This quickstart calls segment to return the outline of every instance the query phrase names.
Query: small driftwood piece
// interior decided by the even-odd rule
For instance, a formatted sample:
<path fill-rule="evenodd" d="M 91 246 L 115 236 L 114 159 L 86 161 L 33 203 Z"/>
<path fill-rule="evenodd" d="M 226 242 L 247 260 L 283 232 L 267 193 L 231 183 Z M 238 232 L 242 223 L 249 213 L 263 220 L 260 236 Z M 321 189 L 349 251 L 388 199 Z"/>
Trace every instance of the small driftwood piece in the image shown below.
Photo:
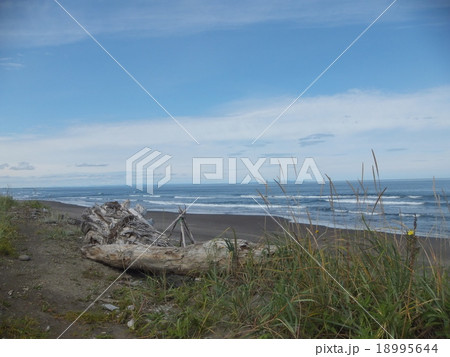
<path fill-rule="evenodd" d="M 143 216 L 145 209 L 138 204 L 135 209 L 129 207 L 129 201 L 126 201 L 121 204 L 117 202 L 108 202 L 100 206 L 96 205 L 85 210 L 82 215 L 82 221 L 81 230 L 85 235 L 84 244 L 97 244 L 101 245 L 110 244 L 141 244 L 145 245 L 152 244 L 158 246 L 168 246 L 173 245 L 167 236 L 156 230 Z"/>
<path fill-rule="evenodd" d="M 187 225 L 186 220 L 186 208 L 184 209 L 179 208 L 179 218 L 174 222 L 170 231 L 168 237 L 172 236 L 173 232 L 179 222 L 180 226 L 180 246 L 185 247 L 186 247 L 186 236 L 187 236 L 191 244 L 195 244 L 195 241 L 192 233 Z"/>
<path fill-rule="evenodd" d="M 274 251 L 274 247 L 266 246 L 262 247 L 239 239 L 231 241 L 217 238 L 203 243 L 199 243 L 182 247 L 157 247 L 153 246 L 149 247 L 124 244 L 92 245 L 87 245 L 82 248 L 82 252 L 85 257 L 98 261 L 111 266 L 124 269 L 128 267 L 132 264 L 131 268 L 149 272 L 158 273 L 164 272 L 185 275 L 197 275 L 208 270 L 213 266 L 221 270 L 225 270 L 248 259 L 253 259 L 256 261 L 260 261 Z"/>

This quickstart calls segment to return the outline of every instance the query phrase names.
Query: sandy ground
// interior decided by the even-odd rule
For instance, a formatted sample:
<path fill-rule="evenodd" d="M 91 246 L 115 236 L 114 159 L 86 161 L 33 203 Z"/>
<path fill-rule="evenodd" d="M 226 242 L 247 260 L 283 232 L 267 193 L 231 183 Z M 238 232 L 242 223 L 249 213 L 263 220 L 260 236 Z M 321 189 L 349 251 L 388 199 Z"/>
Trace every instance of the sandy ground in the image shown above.
<path fill-rule="evenodd" d="M 80 251 L 82 239 L 77 220 L 66 220 L 63 215 L 79 218 L 79 211 L 69 206 L 66 210 L 62 208 L 46 215 L 37 215 L 22 211 L 15 213 L 14 222 L 20 227 L 14 243 L 18 255 L 29 255 L 30 261 L 23 261 L 15 257 L 0 256 L 0 338 L 12 338 L 11 331 L 17 331 L 21 337 L 34 337 L 57 338 L 90 303 L 119 275 L 121 271 L 82 258 Z M 104 322 L 93 324 L 77 322 L 61 338 L 94 338 L 98 337 L 129 338 L 133 337 L 127 327 L 116 323 Z M 133 282 L 136 278 L 126 273 L 123 278 L 107 292 L 90 311 L 106 316 L 111 313 L 101 305 L 111 302 L 111 293 Z"/>

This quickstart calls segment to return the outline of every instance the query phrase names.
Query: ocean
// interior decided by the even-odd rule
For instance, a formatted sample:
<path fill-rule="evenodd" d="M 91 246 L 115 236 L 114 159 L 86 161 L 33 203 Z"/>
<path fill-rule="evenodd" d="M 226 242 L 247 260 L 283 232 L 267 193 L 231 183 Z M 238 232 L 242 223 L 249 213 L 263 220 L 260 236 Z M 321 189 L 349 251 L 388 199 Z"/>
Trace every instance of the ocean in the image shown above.
<path fill-rule="evenodd" d="M 377 189 L 373 182 L 367 182 L 362 185 L 357 181 L 351 182 L 337 181 L 330 184 L 305 183 L 301 185 L 289 184 L 280 187 L 275 183 L 264 185 L 257 184 L 237 185 L 220 184 L 194 185 L 166 185 L 158 189 L 151 195 L 127 186 L 34 188 L 15 188 L 3 189 L 3 194 L 8 194 L 19 200 L 49 200 L 89 207 L 109 201 L 123 201 L 129 199 L 133 205 L 141 204 L 149 211 L 160 211 L 177 212 L 179 207 L 189 206 L 197 198 L 196 202 L 189 208 L 188 213 L 214 214 L 263 215 L 269 214 L 305 223 L 339 228 L 362 229 L 367 223 L 371 229 L 397 233 L 405 232 L 413 228 L 414 217 L 417 217 L 417 234 L 423 236 L 449 238 L 450 206 L 446 194 L 450 192 L 450 179 L 438 179 L 434 181 L 430 180 L 381 180 Z M 378 195 L 386 188 L 380 200 Z"/>

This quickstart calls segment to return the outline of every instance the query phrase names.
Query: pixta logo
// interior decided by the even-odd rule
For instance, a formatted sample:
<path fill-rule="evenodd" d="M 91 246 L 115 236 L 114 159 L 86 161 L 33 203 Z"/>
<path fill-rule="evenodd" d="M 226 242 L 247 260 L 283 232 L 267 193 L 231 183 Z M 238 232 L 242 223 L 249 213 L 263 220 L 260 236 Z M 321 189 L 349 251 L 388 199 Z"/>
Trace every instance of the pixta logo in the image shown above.
<path fill-rule="evenodd" d="M 159 168 L 165 165 L 164 176 L 157 181 L 157 187 L 159 188 L 171 180 L 171 166 L 167 162 L 171 159 L 171 155 L 164 155 L 160 152 L 146 147 L 126 160 L 126 183 L 128 186 L 135 187 L 139 190 L 145 191 L 150 194 L 153 194 L 156 176 L 155 171 Z"/>
<path fill-rule="evenodd" d="M 234 157 L 229 158 L 213 157 L 197 157 L 192 159 L 192 183 L 197 184 L 217 182 L 228 182 L 228 184 L 248 184 L 253 180 L 261 184 L 266 184 L 267 180 L 261 171 L 267 165 L 275 165 L 279 170 L 279 174 L 278 178 L 280 184 L 287 184 L 289 180 L 288 174 L 294 170 L 296 173 L 294 184 L 301 184 L 306 180 L 314 180 L 319 184 L 325 184 L 324 179 L 313 158 L 305 158 L 299 170 L 297 170 L 298 166 L 298 159 L 294 157 L 270 158 L 258 158 L 254 163 L 250 158 L 244 157 L 240 158 Z M 167 163 L 172 157 L 169 155 L 164 155 L 160 152 L 146 147 L 127 159 L 126 164 L 126 185 L 134 187 L 153 195 L 155 185 L 159 188 L 171 180 L 171 166 Z M 244 176 L 238 180 L 238 164 L 245 169 L 240 171 L 240 173 L 244 172 Z M 293 170 L 288 168 L 293 165 Z M 161 173 L 165 174 L 161 179 Z"/>
<path fill-rule="evenodd" d="M 227 179 L 229 184 L 248 184 L 252 179 L 261 184 L 266 184 L 267 181 L 260 171 L 266 164 L 279 166 L 279 180 L 280 184 L 288 184 L 289 166 L 297 167 L 298 161 L 296 157 L 270 158 L 258 158 L 254 163 L 250 159 L 245 157 L 241 158 L 228 158 L 226 166 L 224 158 L 214 157 L 212 158 L 193 158 L 193 178 L 192 183 L 197 184 L 204 183 L 209 180 L 224 180 L 224 167 L 227 166 L 228 175 Z M 312 175 L 318 184 L 325 184 L 324 179 L 313 158 L 305 158 L 301 167 L 295 179 L 295 184 L 301 184 L 306 180 L 313 180 Z M 237 167 L 240 160 L 247 171 L 246 175 L 243 179 L 238 181 Z"/>

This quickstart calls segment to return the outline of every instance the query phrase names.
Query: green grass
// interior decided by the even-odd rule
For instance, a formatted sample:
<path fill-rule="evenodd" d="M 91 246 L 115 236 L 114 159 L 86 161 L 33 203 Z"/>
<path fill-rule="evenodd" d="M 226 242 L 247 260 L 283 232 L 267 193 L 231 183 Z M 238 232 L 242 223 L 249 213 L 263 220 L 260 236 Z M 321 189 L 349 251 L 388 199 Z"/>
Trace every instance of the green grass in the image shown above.
<path fill-rule="evenodd" d="M 9 211 L 12 207 L 16 205 L 17 203 L 11 196 L 5 195 L 7 196 L 0 195 L 0 214 L 4 214 Z"/>
<path fill-rule="evenodd" d="M 17 209 L 44 208 L 38 201 L 30 201 L 18 202 L 8 195 L 0 195 L 0 256 L 5 256 L 16 257 L 17 253 L 14 245 L 14 241 L 18 235 L 17 222 L 14 221 L 13 209 L 19 208 Z"/>
<path fill-rule="evenodd" d="M 0 196 L 0 256 L 8 256 L 13 257 L 17 255 L 16 250 L 13 244 L 13 241 L 17 235 L 17 230 L 15 226 L 12 222 L 10 212 L 11 208 L 18 204 L 9 196 Z"/>
<path fill-rule="evenodd" d="M 48 208 L 47 206 L 40 202 L 36 200 L 19 201 L 15 200 L 11 196 L 7 195 L 0 195 L 0 214 L 9 212 L 13 207 L 18 207 L 22 209 L 39 209 Z"/>
<path fill-rule="evenodd" d="M 53 226 L 45 227 L 44 229 L 40 229 L 39 232 L 42 235 L 46 238 L 52 240 L 57 240 L 62 241 L 69 238 L 77 237 L 82 235 L 81 231 L 78 229 L 73 229 L 72 227 L 68 227 L 63 225 L 64 226 Z"/>
<path fill-rule="evenodd" d="M 30 210 L 41 210 L 47 207 L 38 201 L 17 201 L 8 195 L 0 195 L 0 256 L 18 257 L 14 242 L 18 236 L 18 225 L 23 219 L 27 219 Z M 81 231 L 78 229 L 73 229 L 58 227 L 51 227 L 48 232 L 48 238 L 65 238 L 77 235 L 81 235 Z"/>
<path fill-rule="evenodd" d="M 1 220 L 0 223 L 0 255 L 5 256 L 15 257 L 17 254 L 16 250 L 13 244 L 13 241 L 17 234 L 15 227 L 8 222 Z"/>
<path fill-rule="evenodd" d="M 39 328 L 39 324 L 34 318 L 27 317 L 12 319 L 14 318 L 8 318 L 0 322 L 0 338 L 16 339 L 20 338 L 25 339 L 47 338 L 47 333 L 43 331 Z"/>
<path fill-rule="evenodd" d="M 297 238 L 297 243 L 287 236 L 276 237 L 280 243 L 278 251 L 261 265 L 250 261 L 227 273 L 212 270 L 199 279 L 186 281 L 180 286 L 171 285 L 165 277 L 148 277 L 145 286 L 137 288 L 124 288 L 116 297 L 123 301 L 121 308 L 132 303 L 137 307 L 134 311 L 124 313 L 123 321 L 133 317 L 136 321 L 135 332 L 139 337 L 158 338 L 245 337 L 250 338 L 389 338 L 450 338 L 450 291 L 448 271 L 438 265 L 418 265 L 414 263 L 418 251 L 413 249 L 414 241 L 406 251 L 390 240 L 386 235 L 367 231 L 362 243 L 349 245 L 344 241 L 332 248 L 315 249 L 312 240 L 307 237 Z M 334 276 L 342 288 L 319 266 L 317 262 Z"/>
<path fill-rule="evenodd" d="M 22 201 L 21 203 L 23 207 L 27 208 L 36 209 L 40 209 L 47 208 L 47 206 L 40 202 L 36 200 L 31 200 L 29 201 Z"/>

